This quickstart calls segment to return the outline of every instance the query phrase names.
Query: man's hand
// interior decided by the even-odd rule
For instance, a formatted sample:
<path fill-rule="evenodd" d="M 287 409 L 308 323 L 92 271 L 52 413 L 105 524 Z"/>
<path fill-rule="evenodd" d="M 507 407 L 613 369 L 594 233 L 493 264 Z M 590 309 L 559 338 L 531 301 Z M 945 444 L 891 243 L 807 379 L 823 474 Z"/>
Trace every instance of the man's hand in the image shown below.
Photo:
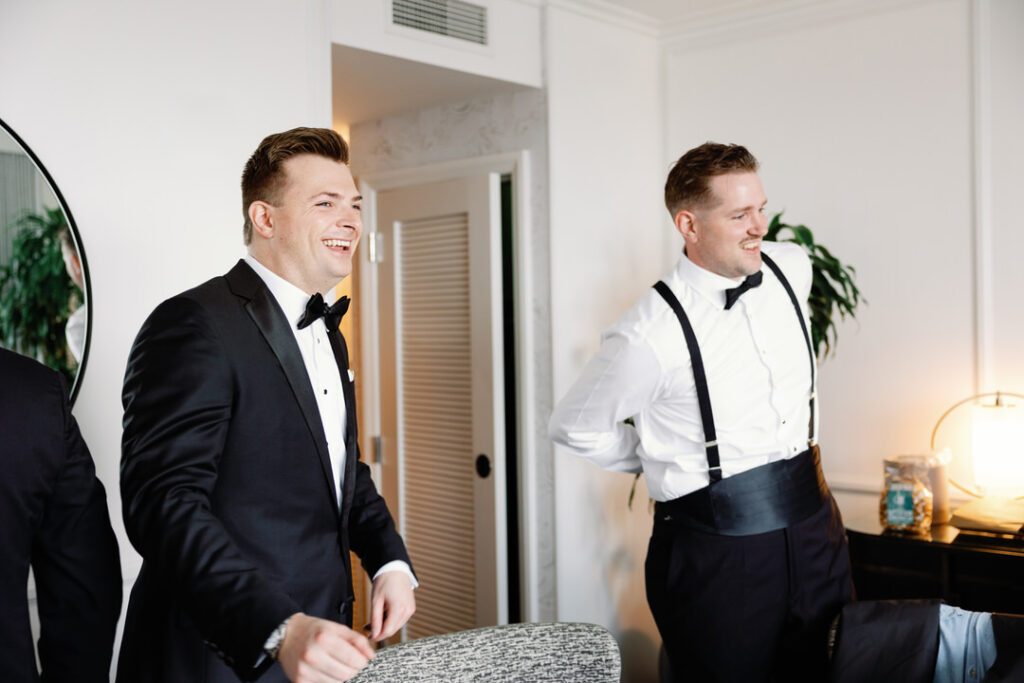
<path fill-rule="evenodd" d="M 338 623 L 297 613 L 288 620 L 286 633 L 278 652 L 278 660 L 289 680 L 295 683 L 327 683 L 337 681 L 347 681 L 363 668 L 374 655 L 374 651 L 369 641 L 362 635 Z"/>
<path fill-rule="evenodd" d="M 415 611 L 415 599 L 413 593 L 413 587 L 407 575 L 401 571 L 388 571 L 378 576 L 373 583 L 371 599 L 371 640 L 376 641 L 385 640 L 402 628 Z"/>

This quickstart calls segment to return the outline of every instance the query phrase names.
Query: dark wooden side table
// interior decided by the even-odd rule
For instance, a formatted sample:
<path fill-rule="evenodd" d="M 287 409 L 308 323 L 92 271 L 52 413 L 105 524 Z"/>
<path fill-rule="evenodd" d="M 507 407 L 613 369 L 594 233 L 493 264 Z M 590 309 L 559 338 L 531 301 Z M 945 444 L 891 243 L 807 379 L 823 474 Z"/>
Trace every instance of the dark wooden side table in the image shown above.
<path fill-rule="evenodd" d="M 857 598 L 863 600 L 890 599 L 940 598 L 949 604 L 973 611 L 990 611 L 1024 614 L 1024 543 L 962 532 L 950 525 L 935 525 L 927 536 L 915 536 L 883 531 L 877 516 L 871 517 L 854 517 L 846 522 L 853 575 Z"/>

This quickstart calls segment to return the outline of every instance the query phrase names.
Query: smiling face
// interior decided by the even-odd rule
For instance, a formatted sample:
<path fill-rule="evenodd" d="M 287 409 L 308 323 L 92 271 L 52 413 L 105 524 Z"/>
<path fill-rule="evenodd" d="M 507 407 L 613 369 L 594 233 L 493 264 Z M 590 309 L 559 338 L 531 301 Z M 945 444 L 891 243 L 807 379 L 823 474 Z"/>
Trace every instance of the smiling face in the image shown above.
<path fill-rule="evenodd" d="M 361 213 L 362 200 L 347 164 L 313 154 L 300 154 L 285 161 L 282 166 L 287 181 L 275 204 L 255 200 L 249 207 L 249 216 L 253 224 L 254 238 L 250 246 L 253 256 L 272 271 L 308 293 L 326 293 L 352 272 L 353 255 L 362 232 Z"/>
<path fill-rule="evenodd" d="M 763 210 L 767 202 L 758 174 L 752 172 L 738 172 L 712 176 L 708 182 L 712 197 L 705 205 L 681 210 L 674 216 L 676 227 L 686 240 L 686 254 L 693 263 L 707 270 L 729 278 L 740 278 L 757 272 L 761 267 L 761 241 L 767 230 L 768 222 Z"/>

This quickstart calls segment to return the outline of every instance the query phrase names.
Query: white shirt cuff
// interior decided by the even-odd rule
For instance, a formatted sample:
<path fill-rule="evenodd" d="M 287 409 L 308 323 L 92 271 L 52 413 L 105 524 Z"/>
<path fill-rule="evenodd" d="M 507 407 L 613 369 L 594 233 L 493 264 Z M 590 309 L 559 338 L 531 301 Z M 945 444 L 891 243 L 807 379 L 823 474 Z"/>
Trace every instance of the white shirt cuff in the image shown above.
<path fill-rule="evenodd" d="M 383 565 L 375 574 L 372 579 L 373 582 L 380 576 L 385 573 L 393 571 L 400 571 L 406 574 L 410 581 L 413 589 L 417 588 L 419 584 L 414 575 L 410 567 L 406 562 L 399 560 L 394 560 Z"/>

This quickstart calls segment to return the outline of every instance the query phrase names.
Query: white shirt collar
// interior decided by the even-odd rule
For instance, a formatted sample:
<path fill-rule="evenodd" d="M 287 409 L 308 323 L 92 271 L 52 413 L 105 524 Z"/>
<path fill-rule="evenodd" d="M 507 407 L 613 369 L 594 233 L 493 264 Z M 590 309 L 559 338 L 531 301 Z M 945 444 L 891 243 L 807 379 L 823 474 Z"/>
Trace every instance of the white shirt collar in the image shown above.
<path fill-rule="evenodd" d="M 677 277 L 719 307 L 724 307 L 726 298 L 725 291 L 735 287 L 742 282 L 743 278 L 733 279 L 722 276 L 705 269 L 693 263 L 688 257 L 684 251 L 674 271 Z"/>
<path fill-rule="evenodd" d="M 244 258 L 245 262 L 257 273 L 267 286 L 283 311 L 287 319 L 294 329 L 297 325 L 299 320 L 303 315 L 310 296 L 297 286 L 278 275 L 257 260 L 251 253 L 247 253 Z M 334 287 L 322 296 L 328 305 L 333 304 L 335 298 Z"/>

